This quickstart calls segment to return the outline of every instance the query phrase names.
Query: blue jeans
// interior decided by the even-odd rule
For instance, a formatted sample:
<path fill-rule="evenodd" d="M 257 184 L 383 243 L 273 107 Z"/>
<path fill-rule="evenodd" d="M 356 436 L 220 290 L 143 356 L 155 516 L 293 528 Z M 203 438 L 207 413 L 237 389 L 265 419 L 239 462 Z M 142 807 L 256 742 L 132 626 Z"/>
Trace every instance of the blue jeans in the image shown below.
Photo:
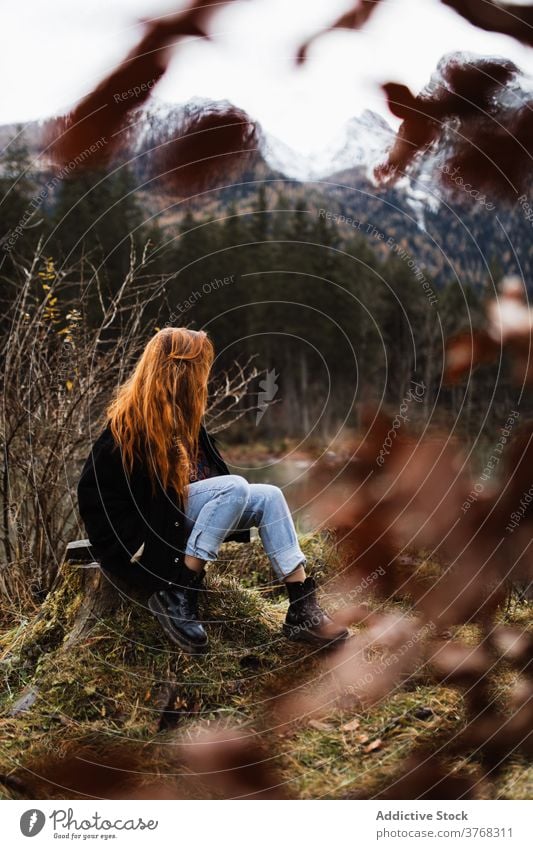
<path fill-rule="evenodd" d="M 189 485 L 185 506 L 185 524 L 188 537 L 185 554 L 204 560 L 215 560 L 226 536 L 233 530 L 257 528 L 266 553 L 278 577 L 283 580 L 299 566 L 305 564 L 306 559 L 299 545 L 293 521 L 283 493 L 278 487 L 266 484 L 250 484 L 241 476 L 231 474 L 213 477 L 194 482 Z"/>

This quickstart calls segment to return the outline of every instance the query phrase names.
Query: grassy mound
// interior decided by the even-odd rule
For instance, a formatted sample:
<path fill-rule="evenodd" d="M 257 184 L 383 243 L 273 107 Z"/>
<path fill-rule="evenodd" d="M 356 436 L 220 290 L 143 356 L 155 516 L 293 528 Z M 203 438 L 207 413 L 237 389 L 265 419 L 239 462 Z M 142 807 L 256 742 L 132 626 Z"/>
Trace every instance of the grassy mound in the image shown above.
<path fill-rule="evenodd" d="M 451 728 L 462 728 L 462 703 L 457 691 L 429 684 L 420 676 L 376 706 L 357 715 L 337 710 L 321 721 L 304 718 L 280 733 L 260 724 L 273 695 L 292 689 L 303 672 L 319 674 L 319 657 L 313 650 L 285 640 L 280 632 L 287 604 L 283 593 L 272 584 L 268 564 L 258 541 L 249 546 L 227 545 L 222 559 L 211 566 L 202 608 L 208 622 L 212 649 L 206 657 L 189 658 L 170 645 L 157 623 L 139 602 L 123 603 L 112 614 L 96 619 L 78 641 L 72 635 L 82 607 L 81 571 L 65 564 L 55 590 L 50 594 L 36 618 L 1 635 L 0 651 L 5 691 L 0 707 L 0 772 L 4 777 L 0 790 L 4 798 L 18 798 L 25 783 L 31 785 L 48 759 L 66 758 L 79 745 L 90 746 L 95 758 L 109 757 L 114 747 L 127 745 L 137 753 L 151 775 L 171 772 L 174 746 L 200 724 L 226 722 L 260 730 L 266 747 L 270 744 L 289 793 L 300 798 L 339 798 L 352 795 L 371 796 L 392 780 L 412 748 L 423 740 L 437 747 L 440 735 Z M 497 788 L 479 785 L 479 794 L 523 798 L 533 776 L 517 761 L 506 770 Z M 312 571 L 322 577 L 326 587 L 328 570 L 335 570 L 335 557 L 326 539 L 315 536 L 302 541 Z M 49 785 L 39 792 L 60 799 L 77 795 L 59 785 Z M 523 622 L 532 611 L 518 605 L 507 612 L 508 621 Z M 476 765 L 455 765 L 473 771 Z"/>

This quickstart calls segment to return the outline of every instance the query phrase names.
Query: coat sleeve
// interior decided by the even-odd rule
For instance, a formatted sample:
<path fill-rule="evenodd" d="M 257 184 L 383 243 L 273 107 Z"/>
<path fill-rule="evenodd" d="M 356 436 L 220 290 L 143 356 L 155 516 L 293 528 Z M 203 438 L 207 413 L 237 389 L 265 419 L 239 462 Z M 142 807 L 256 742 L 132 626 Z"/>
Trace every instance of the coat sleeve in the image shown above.
<path fill-rule="evenodd" d="M 115 444 L 111 433 L 107 428 L 96 441 L 83 467 L 77 489 L 79 510 L 91 544 L 97 556 L 107 558 L 111 557 L 130 558 L 141 546 L 145 538 L 144 515 L 145 485 L 138 475 L 129 478 L 125 473 L 120 452 Z"/>

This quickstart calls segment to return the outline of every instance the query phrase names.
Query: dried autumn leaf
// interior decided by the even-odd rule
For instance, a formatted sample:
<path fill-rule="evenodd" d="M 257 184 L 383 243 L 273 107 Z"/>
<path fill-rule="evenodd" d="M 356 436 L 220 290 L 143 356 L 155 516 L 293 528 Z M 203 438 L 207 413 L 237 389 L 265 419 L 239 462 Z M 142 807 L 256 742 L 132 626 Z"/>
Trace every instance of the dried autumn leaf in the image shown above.
<path fill-rule="evenodd" d="M 380 0 L 357 0 L 353 7 L 345 13 L 340 16 L 337 20 L 323 31 L 316 35 L 300 46 L 297 56 L 297 60 L 298 64 L 303 63 L 307 58 L 308 51 L 311 44 L 324 32 L 328 32 L 337 29 L 343 29 L 356 30 L 361 28 L 368 20 L 379 4 Z"/>
<path fill-rule="evenodd" d="M 359 719 L 354 719 L 349 722 L 341 726 L 341 730 L 347 732 L 351 732 L 355 731 L 359 728 L 360 724 L 360 723 Z"/>
<path fill-rule="evenodd" d="M 464 186 L 475 186 L 479 195 L 515 200 L 518 195 L 527 191 L 532 168 L 533 142 L 531 100 L 528 83 L 525 78 L 517 95 L 520 70 L 510 61 L 483 57 L 476 59 L 457 53 L 442 59 L 427 86 L 416 96 L 404 85 L 390 82 L 383 86 L 391 112 L 403 121 L 385 161 L 376 167 L 375 176 L 379 183 L 392 184 L 418 166 L 420 160 L 431 148 L 434 164 L 434 178 L 451 194 L 465 195 Z"/>
<path fill-rule="evenodd" d="M 212 104 L 190 110 L 180 125 L 174 128 L 172 136 L 167 139 L 161 139 L 155 151 L 150 153 L 149 170 L 152 180 L 157 180 L 163 190 L 182 196 L 189 195 L 227 182 L 235 173 L 237 168 L 242 169 L 253 155 L 259 144 L 258 125 L 242 110 L 227 104 Z"/>
<path fill-rule="evenodd" d="M 189 768 L 206 789 L 224 798 L 284 798 L 286 794 L 283 783 L 277 772 L 272 756 L 257 734 L 249 730 L 234 728 L 215 728 L 201 730 L 193 741 L 183 747 L 183 757 Z"/>
<path fill-rule="evenodd" d="M 466 331 L 456 334 L 447 341 L 444 379 L 447 384 L 455 383 L 467 376 L 473 369 L 482 364 L 493 362 L 501 351 L 501 346 L 485 331 Z"/>
<path fill-rule="evenodd" d="M 452 8 L 459 14 L 473 25 L 483 30 L 500 33 L 510 36 L 529 46 L 533 46 L 533 6 L 516 3 L 495 2 L 493 0 L 443 0 L 444 4 Z"/>
<path fill-rule="evenodd" d="M 136 110 L 150 95 L 153 87 L 165 73 L 172 55 L 172 49 L 179 40 L 186 37 L 209 38 L 208 27 L 210 17 L 222 4 L 213 4 L 205 0 L 196 0 L 188 8 L 173 15 L 166 15 L 146 24 L 143 37 L 116 69 L 79 103 L 69 115 L 48 122 L 44 133 L 47 152 L 56 163 L 60 165 L 76 162 L 76 167 L 93 168 L 107 162 L 123 141 L 122 132 L 126 125 L 128 116 Z M 120 96 L 122 92 L 135 92 L 136 96 Z M 222 0 L 226 4 L 232 0 Z"/>

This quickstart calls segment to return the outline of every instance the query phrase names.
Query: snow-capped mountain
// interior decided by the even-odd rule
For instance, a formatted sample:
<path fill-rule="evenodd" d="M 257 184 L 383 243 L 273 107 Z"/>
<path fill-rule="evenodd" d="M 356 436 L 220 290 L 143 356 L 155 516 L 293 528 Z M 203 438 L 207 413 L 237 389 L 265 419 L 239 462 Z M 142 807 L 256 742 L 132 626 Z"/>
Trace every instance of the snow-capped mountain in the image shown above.
<path fill-rule="evenodd" d="M 374 166 L 383 159 L 395 136 L 394 130 L 381 116 L 370 110 L 365 110 L 361 116 L 352 118 L 335 138 L 323 150 L 308 156 L 295 151 L 283 142 L 268 133 L 263 132 L 263 146 L 261 151 L 268 164 L 275 170 L 290 178 L 302 181 L 320 180 L 342 171 L 358 167 L 371 179 Z"/>
<path fill-rule="evenodd" d="M 380 115 L 366 109 L 361 116 L 352 118 L 324 149 L 307 156 L 297 151 L 258 125 L 259 152 L 267 164 L 273 170 L 289 178 L 303 182 L 319 180 L 344 170 L 359 168 L 367 177 L 371 178 L 373 168 L 385 155 L 394 138 L 394 130 Z M 147 106 L 135 113 L 130 124 L 131 148 L 136 152 L 146 150 L 158 144 L 162 138 L 170 138 L 174 132 L 179 133 L 190 117 L 196 113 L 209 112 L 223 113 L 226 108 L 231 108 L 232 104 L 226 101 L 215 102 L 202 98 L 194 98 L 182 104 L 171 104 L 152 98 Z"/>
<path fill-rule="evenodd" d="M 360 170 L 361 175 L 371 179 L 374 166 L 384 158 L 387 149 L 394 140 L 394 131 L 384 118 L 372 111 L 366 110 L 359 116 L 351 119 L 324 149 L 307 156 L 293 149 L 284 142 L 256 124 L 257 134 L 259 141 L 259 155 L 272 170 L 291 179 L 303 182 L 321 180 L 340 172 L 352 169 Z M 195 98 L 183 103 L 169 103 L 152 96 L 148 104 L 132 112 L 123 136 L 124 146 L 132 158 L 135 168 L 135 157 L 149 152 L 174 136 L 179 136 L 193 116 L 208 112 L 223 114 L 225 110 L 235 108 L 229 101 L 214 101 L 204 98 Z M 28 122 L 24 128 L 25 140 L 33 157 L 39 158 L 42 132 L 45 121 Z M 5 148 L 16 135 L 16 125 L 0 126 L 0 141 Z"/>
<path fill-rule="evenodd" d="M 485 208 L 463 192 L 451 197 L 447 196 L 440 177 L 446 154 L 446 139 L 415 162 L 410 174 L 390 185 L 376 185 L 373 178 L 375 165 L 384 162 L 395 137 L 393 129 L 377 114 L 368 111 L 352 119 L 325 149 L 307 158 L 255 124 L 252 135 L 255 152 L 249 157 L 234 183 L 226 178 L 221 167 L 222 185 L 199 195 L 189 206 L 197 216 L 223 214 L 229 204 L 247 211 L 257 203 L 259 187 L 264 181 L 271 185 L 267 203 L 274 204 L 276 191 L 312 207 L 325 206 L 336 214 L 375 225 L 407 250 L 435 281 L 449 280 L 451 266 L 455 273 L 467 273 L 471 281 L 484 285 L 487 273 L 487 259 L 496 261 L 509 272 L 519 271 L 530 278 L 533 274 L 530 247 L 531 226 L 520 208 L 498 207 L 498 215 L 487 215 Z M 178 187 L 153 178 L 153 158 L 161 146 L 179 137 L 205 113 L 225 114 L 229 107 L 234 115 L 240 111 L 228 102 L 198 99 L 182 104 L 166 103 L 153 99 L 133 115 L 110 164 L 111 180 L 123 161 L 139 188 L 139 201 L 152 216 L 161 215 L 161 227 L 177 226 L 185 206 L 171 203 L 173 198 L 181 198 Z M 49 179 L 51 165 L 42 154 L 43 122 L 33 122 L 24 126 L 24 140 L 30 156 L 36 181 Z M 0 151 L 19 136 L 16 125 L 0 126 Z M 364 229 L 359 233 L 381 257 L 388 249 Z M 62 186 L 59 182 L 49 201 L 52 205 Z M 513 232 L 512 252 L 508 240 L 508 232 Z M 187 153 L 195 154 L 193 144 Z"/>

